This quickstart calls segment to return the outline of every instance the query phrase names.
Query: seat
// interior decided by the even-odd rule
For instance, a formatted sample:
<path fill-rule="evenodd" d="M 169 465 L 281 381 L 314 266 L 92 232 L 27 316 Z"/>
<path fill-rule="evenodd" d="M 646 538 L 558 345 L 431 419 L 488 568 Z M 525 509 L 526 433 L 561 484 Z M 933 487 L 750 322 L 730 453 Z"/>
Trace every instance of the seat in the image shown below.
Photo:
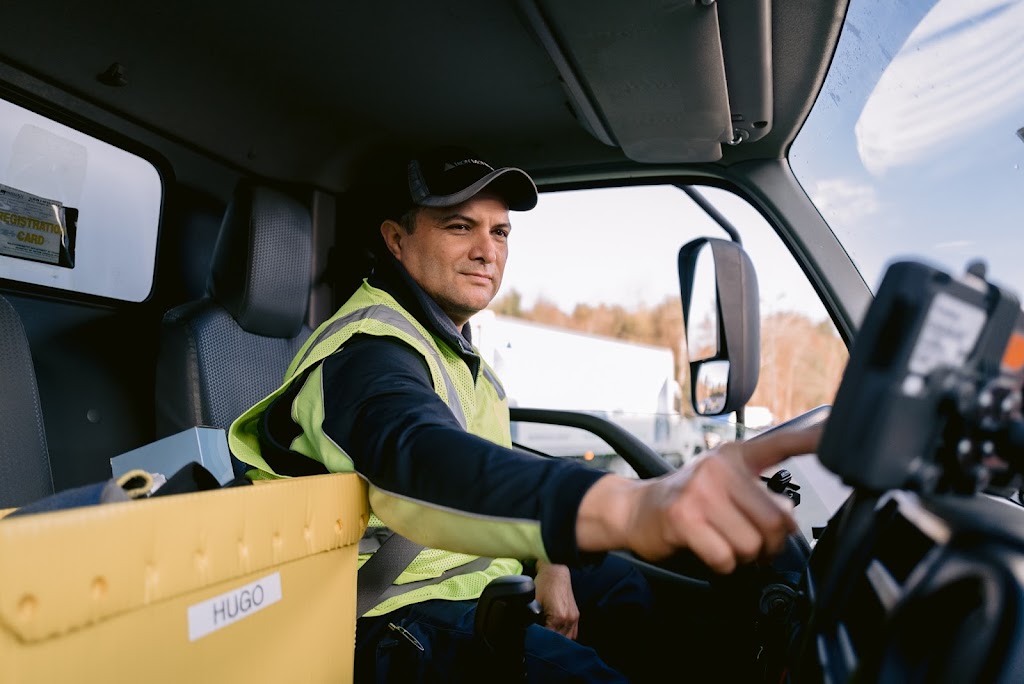
<path fill-rule="evenodd" d="M 205 297 L 170 309 L 162 319 L 156 374 L 156 427 L 158 439 L 199 425 L 227 429 L 235 418 L 279 386 L 287 366 L 312 331 L 305 322 L 311 284 L 312 223 L 309 208 L 285 192 L 264 183 L 244 181 L 238 184 L 225 212 L 214 251 Z"/>
<path fill-rule="evenodd" d="M 0 395 L 0 509 L 18 507 L 54 493 L 54 486 L 33 363 L 28 340 L 18 312 L 4 297 L 0 296 L 0 376 L 3 380 L 3 390 Z"/>
<path fill-rule="evenodd" d="M 213 254 L 226 208 L 226 203 L 208 192 L 187 186 L 177 186 L 166 202 L 157 267 L 160 273 L 154 293 L 154 298 L 164 311 L 185 303 L 198 300 L 206 295 Z"/>
<path fill-rule="evenodd" d="M 206 297 L 173 308 L 163 317 L 156 380 L 157 428 L 159 438 L 199 425 L 228 429 L 233 420 L 280 385 L 288 365 L 312 331 L 304 322 L 311 286 L 312 227 L 309 209 L 290 196 L 272 187 L 244 182 L 238 186 L 225 213 L 214 252 Z M 525 576 L 501 578 L 482 598 L 481 620 L 476 629 L 482 655 L 500 659 L 503 669 L 519 673 L 525 625 L 536 620 L 533 580 Z M 359 585 L 379 579 L 360 572 Z"/>

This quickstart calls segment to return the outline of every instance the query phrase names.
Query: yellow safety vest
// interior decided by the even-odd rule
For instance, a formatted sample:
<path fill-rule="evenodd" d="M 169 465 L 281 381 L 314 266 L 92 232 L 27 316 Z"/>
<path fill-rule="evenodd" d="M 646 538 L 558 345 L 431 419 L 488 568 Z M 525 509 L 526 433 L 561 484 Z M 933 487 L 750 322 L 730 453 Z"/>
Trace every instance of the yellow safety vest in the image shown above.
<path fill-rule="evenodd" d="M 429 369 L 435 392 L 448 405 L 458 422 L 471 433 L 510 448 L 511 442 L 506 393 L 490 367 L 481 359 L 480 373 L 475 379 L 465 361 L 442 340 L 429 332 L 389 294 L 364 282 L 351 298 L 313 333 L 290 364 L 281 387 L 240 416 L 230 427 L 227 441 L 236 458 L 254 467 L 249 476 L 256 480 L 283 477 L 273 471 L 261 454 L 257 427 L 263 412 L 299 377 L 312 368 L 305 383 L 293 400 L 292 415 L 303 430 L 290 446 L 291 450 L 323 463 L 330 472 L 354 472 L 354 464 L 345 452 L 322 431 L 323 413 L 320 361 L 339 350 L 356 333 L 398 338 L 422 355 Z M 522 572 L 522 565 L 514 559 L 482 559 L 477 556 L 425 548 L 397 579 L 394 586 L 366 616 L 381 615 L 406 605 L 432 599 L 462 600 L 479 598 L 484 586 L 493 578 Z M 389 511 L 415 505 L 369 486 L 370 507 L 387 519 Z M 381 520 L 372 514 L 369 527 L 383 526 Z M 371 554 L 360 554 L 361 564 Z"/>

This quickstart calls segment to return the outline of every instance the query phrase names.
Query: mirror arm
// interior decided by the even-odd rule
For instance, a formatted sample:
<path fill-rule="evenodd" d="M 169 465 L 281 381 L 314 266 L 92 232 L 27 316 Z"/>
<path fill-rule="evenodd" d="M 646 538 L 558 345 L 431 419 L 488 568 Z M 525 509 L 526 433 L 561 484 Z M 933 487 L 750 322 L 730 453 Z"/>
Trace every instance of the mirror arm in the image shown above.
<path fill-rule="evenodd" d="M 745 412 L 745 403 L 735 409 L 736 429 L 736 440 L 743 440 L 746 436 Z"/>
<path fill-rule="evenodd" d="M 738 244 L 742 244 L 740 234 L 727 218 L 695 188 L 689 185 L 676 185 L 686 194 L 712 218 L 730 237 L 732 241 Z"/>

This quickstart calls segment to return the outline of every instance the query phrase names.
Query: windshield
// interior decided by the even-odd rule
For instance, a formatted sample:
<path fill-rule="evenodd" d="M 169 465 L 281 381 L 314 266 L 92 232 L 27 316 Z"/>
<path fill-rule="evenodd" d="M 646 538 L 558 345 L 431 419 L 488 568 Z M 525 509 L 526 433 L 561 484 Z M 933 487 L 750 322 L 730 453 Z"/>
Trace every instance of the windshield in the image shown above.
<path fill-rule="evenodd" d="M 1024 251 L 1024 231 L 1019 230 L 1024 208 L 1024 3 L 1018 0 L 950 0 L 898 3 L 852 0 L 835 56 L 822 91 L 804 127 L 792 146 L 790 158 L 794 173 L 846 249 L 869 287 L 876 288 L 889 261 L 906 257 L 928 261 L 954 274 L 962 273 L 970 261 L 983 259 L 992 280 L 1024 292 L 1024 272 L 1016 261 Z"/>

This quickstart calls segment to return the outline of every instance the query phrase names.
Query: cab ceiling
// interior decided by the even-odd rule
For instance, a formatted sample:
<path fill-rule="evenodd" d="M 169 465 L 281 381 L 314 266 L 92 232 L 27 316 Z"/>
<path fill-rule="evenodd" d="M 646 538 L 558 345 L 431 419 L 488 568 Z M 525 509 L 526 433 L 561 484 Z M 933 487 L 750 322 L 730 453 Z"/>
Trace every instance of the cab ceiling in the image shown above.
<path fill-rule="evenodd" d="M 731 0 L 724 2 L 649 0 L 465 0 L 351 3 L 325 0 L 126 3 L 104 0 L 87 3 L 39 0 L 8 5 L 0 60 L 15 69 L 205 153 L 245 172 L 338 190 L 352 182 L 353 164 L 385 146 L 458 142 L 537 173 L 656 164 L 732 164 L 749 158 L 781 158 L 806 114 L 826 70 L 845 8 L 844 0 Z M 98 76 L 113 64 L 121 65 L 123 85 L 104 84 Z"/>

